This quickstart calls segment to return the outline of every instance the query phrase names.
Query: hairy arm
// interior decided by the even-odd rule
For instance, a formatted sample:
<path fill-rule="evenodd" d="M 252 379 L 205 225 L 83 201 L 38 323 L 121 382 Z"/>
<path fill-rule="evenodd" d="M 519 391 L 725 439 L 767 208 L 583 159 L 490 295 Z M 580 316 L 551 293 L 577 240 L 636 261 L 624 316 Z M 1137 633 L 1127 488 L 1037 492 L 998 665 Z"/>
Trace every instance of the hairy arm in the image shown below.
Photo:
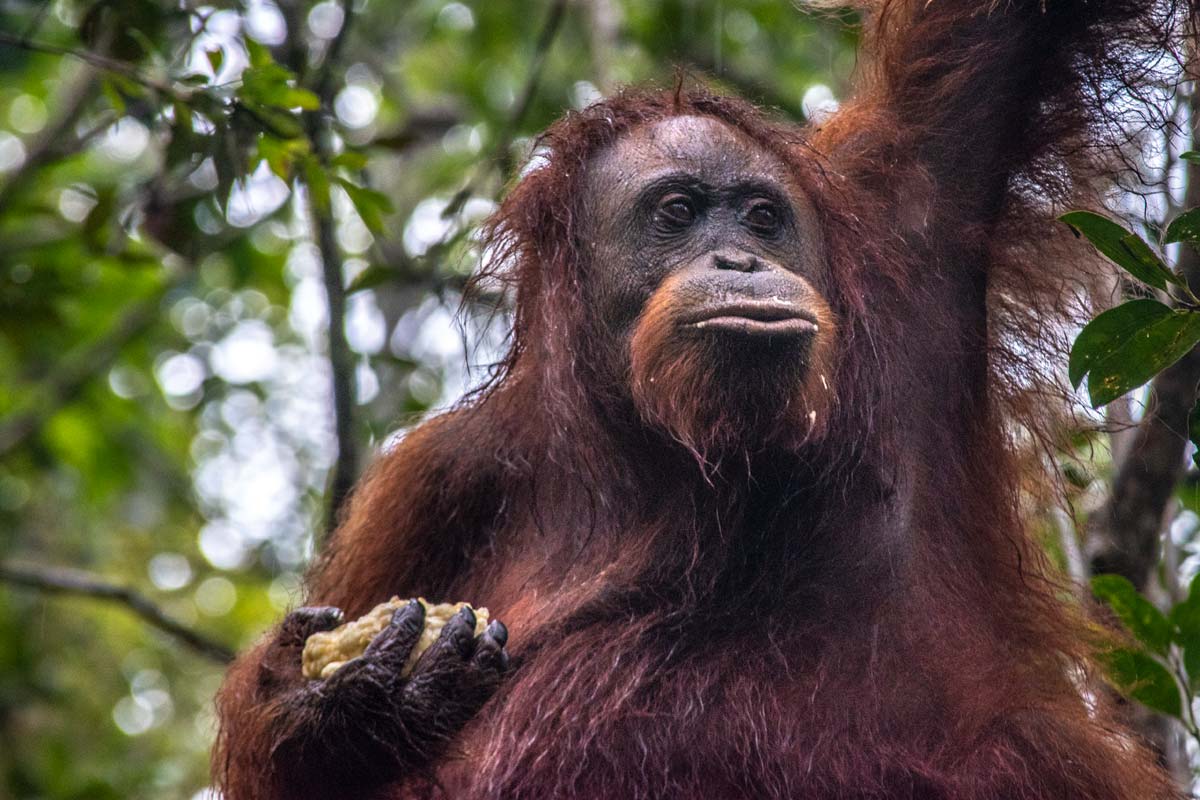
<path fill-rule="evenodd" d="M 869 179 L 900 171 L 911 182 L 926 180 L 936 201 L 919 219 L 921 225 L 944 230 L 948 225 L 986 227 L 995 222 L 1014 199 L 1072 200 L 1084 193 L 1087 181 L 1112 173 L 1115 150 L 1146 124 L 1145 105 L 1155 87 L 1177 81 L 1180 61 L 1175 51 L 1194 12 L 1187 0 L 881 0 L 865 3 L 865 63 L 855 101 L 832 121 L 820 137 L 850 173 Z"/>
<path fill-rule="evenodd" d="M 309 604 L 338 606 L 353 618 L 393 595 L 440 597 L 467 567 L 469 555 L 481 537 L 494 527 L 500 505 L 495 454 L 479 450 L 478 443 L 487 439 L 476 431 L 491 424 L 482 408 L 438 416 L 415 429 L 370 468 L 351 496 L 345 517 L 307 578 L 306 595 Z"/>
<path fill-rule="evenodd" d="M 439 640 L 424 654 L 411 675 L 401 678 L 401 670 L 424 625 L 424 612 L 417 602 L 400 609 L 364 654 L 324 680 L 310 681 L 301 675 L 301 655 L 307 636 L 354 618 L 394 595 L 439 597 L 463 567 L 473 539 L 490 526 L 496 510 L 485 476 L 478 454 L 463 448 L 464 436 L 453 413 L 419 427 L 373 466 L 356 491 L 345 519 L 310 574 L 306 594 L 309 605 L 288 615 L 278 628 L 234 664 L 217 699 L 220 727 L 213 768 L 225 796 L 231 800 L 371 797 L 384 786 L 423 777 L 459 729 L 493 693 L 507 665 L 505 627 L 496 621 L 476 637 L 474 616 L 466 609 L 447 624 Z"/>
<path fill-rule="evenodd" d="M 897 348 L 910 365 L 903 389 L 927 408 L 941 408 L 957 424 L 928 424 L 919 436 L 944 436 L 948 447 L 966 440 L 987 391 L 1019 374 L 1037 376 L 1061 354 L 1061 327 L 1053 322 L 1078 314 L 1069 286 L 1094 286 L 1095 261 L 1054 217 L 1072 208 L 1093 207 L 1126 162 L 1126 148 L 1160 112 L 1148 99 L 1180 79 L 1180 51 L 1194 14 L 1190 0 L 861 0 L 866 21 L 861 65 L 855 97 L 815 132 L 811 144 L 825 157 L 832 182 L 848 188 L 855 215 L 881 254 L 870 264 L 867 296 L 894 309 L 895 330 L 879 330 L 875 338 Z M 914 357 L 904 349 L 938 352 L 938 358 Z M 910 308 L 903 299 L 918 298 Z"/>

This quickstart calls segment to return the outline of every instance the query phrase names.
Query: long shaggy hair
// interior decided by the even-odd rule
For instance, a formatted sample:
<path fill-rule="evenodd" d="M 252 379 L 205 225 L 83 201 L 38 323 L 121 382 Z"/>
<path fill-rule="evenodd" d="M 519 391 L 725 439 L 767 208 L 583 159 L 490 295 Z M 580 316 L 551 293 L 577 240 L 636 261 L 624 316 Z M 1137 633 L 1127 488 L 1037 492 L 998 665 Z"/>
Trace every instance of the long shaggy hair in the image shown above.
<path fill-rule="evenodd" d="M 516 300 L 511 348 L 495 380 L 456 409 L 418 427 L 371 468 L 308 582 L 308 602 L 340 606 L 352 618 L 393 594 L 473 600 L 509 623 L 514 672 L 433 773 L 404 781 L 380 772 L 381 796 L 532 798 L 762 797 L 1129 800 L 1173 796 L 1165 776 L 1086 686 L 1091 670 L 1089 630 L 1031 544 L 1022 515 L 1014 423 L 1036 429 L 1047 416 L 1040 379 L 1092 261 L 1051 220 L 1072 205 L 1092 202 L 1127 130 L 1119 113 L 1170 71 L 1160 59 L 1190 9 L 1157 0 L 979 3 L 962 0 L 885 0 L 867 9 L 866 65 L 856 99 L 822 127 L 800 128 L 774 121 L 743 101 L 698 89 L 626 92 L 563 118 L 539 138 L 537 164 L 511 191 L 483 234 L 492 278 L 508 282 Z M 644 325 L 632 342 L 612 342 L 589 302 L 590 265 L 579 243 L 583 175 L 593 157 L 632 129 L 677 115 L 709 116 L 735 128 L 782 162 L 814 205 L 827 249 L 829 282 L 820 288 L 838 336 L 815 359 L 795 411 L 756 429 L 754 387 L 725 386 L 713 365 L 672 363 L 670 332 Z M 279 774 L 302 767 L 272 759 L 274 738 L 287 716 L 288 667 L 272 663 L 270 639 L 236 663 L 219 698 L 222 725 L 214 767 L 229 800 L 279 795 Z M 708 376 L 717 401 L 700 407 L 679 375 Z M 621 384 L 603 370 L 619 348 L 630 348 L 632 374 Z M 830 384 L 825 395 L 810 384 L 819 374 Z"/>

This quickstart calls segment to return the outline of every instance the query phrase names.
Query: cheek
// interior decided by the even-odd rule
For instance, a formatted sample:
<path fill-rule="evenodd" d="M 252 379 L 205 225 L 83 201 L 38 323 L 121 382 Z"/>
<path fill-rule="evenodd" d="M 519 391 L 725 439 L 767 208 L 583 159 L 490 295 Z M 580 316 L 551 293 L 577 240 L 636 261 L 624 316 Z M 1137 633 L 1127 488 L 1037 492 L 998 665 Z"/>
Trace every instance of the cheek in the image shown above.
<path fill-rule="evenodd" d="M 636 318 L 629 341 L 629 355 L 635 378 L 646 371 L 650 364 L 661 366 L 670 359 L 684 357 L 687 350 L 695 349 L 697 342 L 684 335 L 676 322 L 684 308 L 677 280 L 668 280 L 651 292 L 640 313 Z"/>
<path fill-rule="evenodd" d="M 650 264 L 639 263 L 624 253 L 605 252 L 616 248 L 597 248 L 594 252 L 588 274 L 584 276 L 585 297 L 591 311 L 609 333 L 624 339 L 630 335 L 634 325 L 656 295 L 656 288 L 662 281 L 663 269 Z"/>

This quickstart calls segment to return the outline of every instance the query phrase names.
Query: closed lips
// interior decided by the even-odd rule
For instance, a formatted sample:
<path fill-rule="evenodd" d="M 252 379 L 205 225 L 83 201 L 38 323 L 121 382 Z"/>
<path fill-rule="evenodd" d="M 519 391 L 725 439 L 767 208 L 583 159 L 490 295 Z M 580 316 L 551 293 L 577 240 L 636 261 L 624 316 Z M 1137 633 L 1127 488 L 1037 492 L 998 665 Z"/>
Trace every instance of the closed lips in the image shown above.
<path fill-rule="evenodd" d="M 779 335 L 811 335 L 818 331 L 817 322 L 811 313 L 794 304 L 775 301 L 739 301 L 709 306 L 702 309 L 689 320 L 689 324 L 697 329 L 727 331 L 732 333 Z"/>

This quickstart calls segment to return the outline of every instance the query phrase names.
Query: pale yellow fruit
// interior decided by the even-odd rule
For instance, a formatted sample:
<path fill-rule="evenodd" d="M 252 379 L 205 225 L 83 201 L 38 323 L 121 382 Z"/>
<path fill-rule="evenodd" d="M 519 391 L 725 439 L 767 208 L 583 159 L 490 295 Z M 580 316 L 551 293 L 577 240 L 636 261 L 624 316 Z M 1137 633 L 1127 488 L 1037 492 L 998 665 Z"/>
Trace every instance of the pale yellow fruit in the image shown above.
<path fill-rule="evenodd" d="M 378 605 L 364 616 L 346 623 L 331 631 L 312 634 L 307 640 L 302 654 L 302 671 L 304 676 L 313 679 L 326 679 L 347 662 L 362 655 L 370 643 L 390 622 L 396 610 L 409 602 L 394 596 L 390 601 Z M 451 617 L 468 604 L 463 602 L 431 604 L 422 597 L 417 599 L 425 609 L 424 629 L 401 671 L 401 678 L 410 674 L 418 659 L 436 640 Z M 487 608 L 478 608 L 474 610 L 476 618 L 475 635 L 480 635 L 488 624 L 489 614 Z"/>

